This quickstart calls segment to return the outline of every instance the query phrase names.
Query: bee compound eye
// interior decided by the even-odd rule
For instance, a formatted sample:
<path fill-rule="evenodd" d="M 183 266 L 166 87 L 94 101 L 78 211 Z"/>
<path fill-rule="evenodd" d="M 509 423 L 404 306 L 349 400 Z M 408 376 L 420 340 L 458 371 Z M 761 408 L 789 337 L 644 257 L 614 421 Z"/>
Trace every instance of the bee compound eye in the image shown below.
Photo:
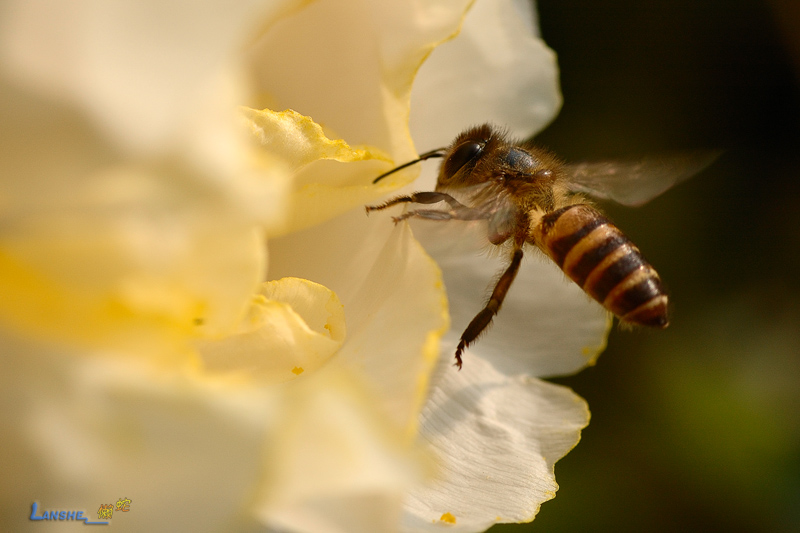
<path fill-rule="evenodd" d="M 476 142 L 470 142 L 461 145 L 453 151 L 444 164 L 444 176 L 450 178 L 455 174 L 463 167 L 471 161 L 477 158 L 483 151 L 484 147 L 484 143 Z"/>

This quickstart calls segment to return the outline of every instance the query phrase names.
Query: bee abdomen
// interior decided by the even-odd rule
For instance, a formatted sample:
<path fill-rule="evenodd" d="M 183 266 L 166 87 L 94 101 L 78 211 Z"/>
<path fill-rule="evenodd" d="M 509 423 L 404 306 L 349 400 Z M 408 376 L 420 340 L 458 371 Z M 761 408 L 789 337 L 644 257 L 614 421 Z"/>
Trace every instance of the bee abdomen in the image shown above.
<path fill-rule="evenodd" d="M 550 256 L 567 275 L 603 306 L 626 322 L 662 328 L 668 325 L 667 307 L 668 298 L 663 289 L 658 274 L 644 258 L 638 249 L 623 233 L 598 211 L 586 204 L 575 204 L 546 214 L 534 230 L 534 242 Z"/>

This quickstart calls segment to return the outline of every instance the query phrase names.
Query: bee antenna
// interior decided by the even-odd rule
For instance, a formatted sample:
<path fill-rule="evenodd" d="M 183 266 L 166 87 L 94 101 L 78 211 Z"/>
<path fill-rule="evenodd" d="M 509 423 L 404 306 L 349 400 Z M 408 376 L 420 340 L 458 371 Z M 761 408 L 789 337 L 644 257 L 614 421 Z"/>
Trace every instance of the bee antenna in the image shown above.
<path fill-rule="evenodd" d="M 396 172 L 406 168 L 412 165 L 431 158 L 439 158 L 444 157 L 445 148 L 440 148 L 421 154 L 418 159 L 405 163 L 375 178 L 372 183 L 375 184 L 384 178 Z"/>

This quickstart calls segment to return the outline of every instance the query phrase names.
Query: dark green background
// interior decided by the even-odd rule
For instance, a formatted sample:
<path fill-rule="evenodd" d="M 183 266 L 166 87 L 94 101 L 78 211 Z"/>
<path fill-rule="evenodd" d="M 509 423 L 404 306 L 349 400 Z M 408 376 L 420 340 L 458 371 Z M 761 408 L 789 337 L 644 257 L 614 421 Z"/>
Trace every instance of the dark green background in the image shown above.
<path fill-rule="evenodd" d="M 667 283 L 674 307 L 671 326 L 666 331 L 613 331 L 597 365 L 569 378 L 557 379 L 587 399 L 594 416 L 579 445 L 555 467 L 560 489 L 555 500 L 545 503 L 533 524 L 495 527 L 491 532 L 674 531 L 776 532 L 800 531 L 800 255 L 800 91 L 800 2 L 741 0 L 627 0 L 615 1 L 539 0 L 540 27 L 545 41 L 558 53 L 564 102 L 560 116 L 536 139 L 568 160 L 590 160 L 694 148 L 722 148 L 726 152 L 710 169 L 639 209 L 606 206 L 611 218 L 636 242 Z"/>

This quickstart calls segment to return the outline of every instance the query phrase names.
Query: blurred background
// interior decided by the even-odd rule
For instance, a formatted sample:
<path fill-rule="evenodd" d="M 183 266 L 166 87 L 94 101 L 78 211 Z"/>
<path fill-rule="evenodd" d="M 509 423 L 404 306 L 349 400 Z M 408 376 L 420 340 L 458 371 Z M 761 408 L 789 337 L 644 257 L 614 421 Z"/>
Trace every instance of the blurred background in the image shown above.
<path fill-rule="evenodd" d="M 564 104 L 561 114 L 536 140 L 570 161 L 605 159 L 694 148 L 722 148 L 726 152 L 712 167 L 641 208 L 603 207 L 657 268 L 670 291 L 674 307 L 671 327 L 664 331 L 613 331 L 597 365 L 575 376 L 554 380 L 569 386 L 588 400 L 593 416 L 580 444 L 556 466 L 559 496 L 544 505 L 532 525 L 494 526 L 491 533 L 606 531 L 696 531 L 759 532 L 800 531 L 800 82 L 800 3 L 795 0 L 613 0 L 537 0 L 543 39 L 558 53 Z"/>

